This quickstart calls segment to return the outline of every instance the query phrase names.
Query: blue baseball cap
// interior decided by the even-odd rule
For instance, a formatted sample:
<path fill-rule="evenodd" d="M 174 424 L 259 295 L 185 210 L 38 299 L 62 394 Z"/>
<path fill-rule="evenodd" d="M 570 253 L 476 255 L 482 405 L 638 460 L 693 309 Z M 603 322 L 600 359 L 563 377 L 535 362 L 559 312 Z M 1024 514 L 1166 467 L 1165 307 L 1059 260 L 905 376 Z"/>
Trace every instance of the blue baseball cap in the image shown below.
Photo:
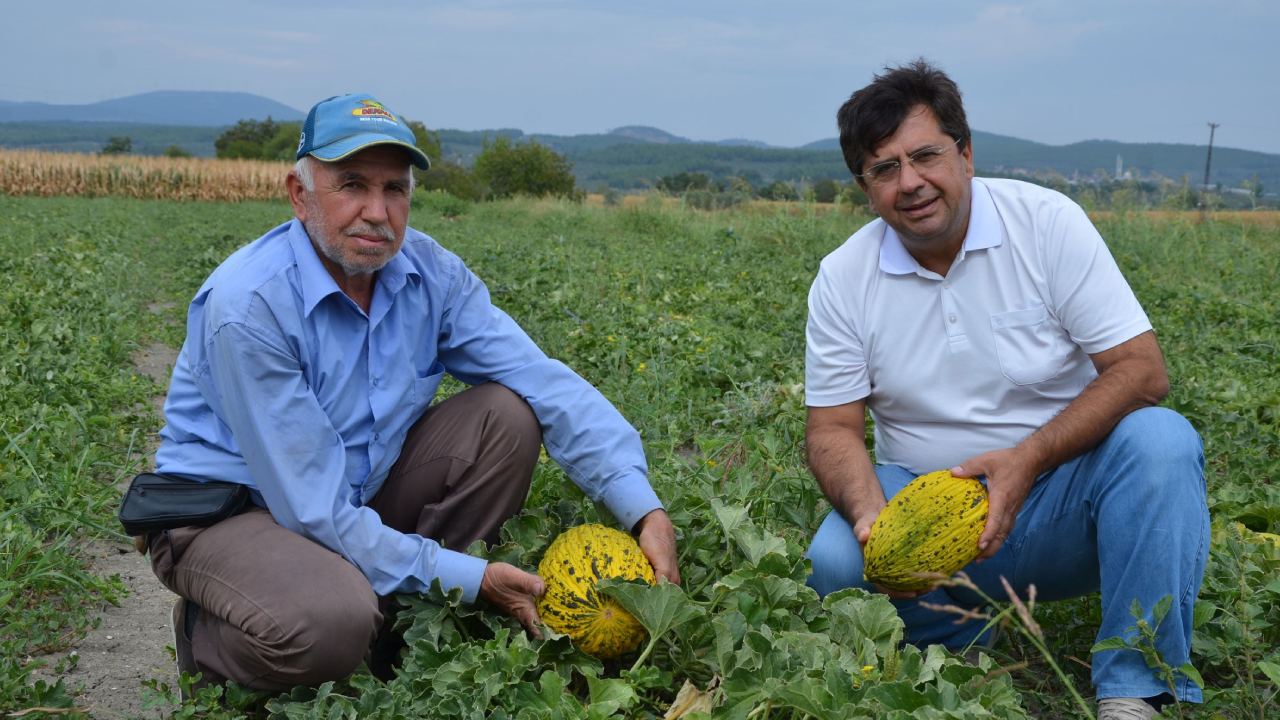
<path fill-rule="evenodd" d="M 414 134 L 403 119 L 393 114 L 369 94 L 351 94 L 328 98 L 312 107 L 304 123 L 296 157 L 300 159 L 309 154 L 322 161 L 329 162 L 339 161 L 369 147 L 388 144 L 400 146 L 407 150 L 414 165 L 426 171 L 430 165 L 429 157 L 415 144 Z"/>

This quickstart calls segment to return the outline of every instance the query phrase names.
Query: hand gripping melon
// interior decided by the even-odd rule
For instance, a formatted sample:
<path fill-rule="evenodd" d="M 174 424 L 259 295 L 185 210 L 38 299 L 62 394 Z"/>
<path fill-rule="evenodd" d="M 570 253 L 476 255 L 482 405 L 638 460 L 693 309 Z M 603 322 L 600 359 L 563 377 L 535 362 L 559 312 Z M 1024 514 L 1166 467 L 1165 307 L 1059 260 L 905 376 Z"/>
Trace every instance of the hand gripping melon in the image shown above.
<path fill-rule="evenodd" d="M 642 579 L 651 584 L 655 581 L 654 571 L 635 540 L 629 534 L 598 524 L 589 524 L 568 529 L 552 542 L 538 567 L 538 574 L 546 582 L 546 592 L 538 601 L 537 608 L 543 622 L 553 630 L 570 636 L 576 646 L 594 657 L 608 659 L 631 651 L 643 640 L 644 630 L 640 623 L 613 598 L 597 593 L 596 584 L 599 579 L 610 577 Z"/>
<path fill-rule="evenodd" d="M 979 552 L 977 541 L 983 531 L 988 509 L 987 491 L 978 480 L 957 478 L 945 470 L 923 475 L 915 479 L 891 499 L 872 525 L 870 536 L 864 550 L 864 579 L 887 588 L 906 591 L 928 589 L 937 579 L 913 576 L 911 572 L 927 572 L 950 576 L 973 560 Z"/>

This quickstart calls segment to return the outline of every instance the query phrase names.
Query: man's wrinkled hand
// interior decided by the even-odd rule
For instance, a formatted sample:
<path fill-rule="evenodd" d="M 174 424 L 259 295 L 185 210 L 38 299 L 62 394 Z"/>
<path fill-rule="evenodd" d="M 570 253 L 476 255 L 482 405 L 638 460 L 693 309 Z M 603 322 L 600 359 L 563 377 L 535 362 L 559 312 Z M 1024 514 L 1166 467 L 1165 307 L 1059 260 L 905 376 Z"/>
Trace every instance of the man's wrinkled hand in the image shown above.
<path fill-rule="evenodd" d="M 1037 472 L 1025 454 L 1017 448 L 1009 448 L 985 453 L 969 460 L 950 470 L 953 476 L 964 478 L 985 476 L 988 493 L 988 514 L 984 529 L 978 541 L 979 553 L 975 560 L 980 562 L 993 556 L 1008 538 L 1014 526 L 1017 515 L 1035 483 Z"/>
<path fill-rule="evenodd" d="M 524 571 L 508 563 L 490 563 L 486 566 L 479 593 L 479 597 L 503 610 L 516 619 L 536 638 L 541 639 L 542 635 L 538 627 L 541 621 L 538 614 L 534 597 L 543 595 L 546 590 L 545 582 L 538 576 Z"/>
<path fill-rule="evenodd" d="M 677 564 L 677 555 L 674 528 L 665 510 L 657 509 L 644 516 L 637 524 L 639 528 L 638 543 L 642 551 L 654 569 L 657 579 L 664 579 L 673 584 L 680 585 L 680 576 Z"/>
<path fill-rule="evenodd" d="M 864 514 L 855 521 L 853 528 L 855 535 L 865 554 L 865 547 L 870 537 L 872 526 L 878 516 L 879 511 Z M 874 590 L 890 598 L 899 600 L 915 598 L 931 592 L 934 588 L 916 591 L 903 591 L 890 589 L 876 583 L 872 583 Z"/>

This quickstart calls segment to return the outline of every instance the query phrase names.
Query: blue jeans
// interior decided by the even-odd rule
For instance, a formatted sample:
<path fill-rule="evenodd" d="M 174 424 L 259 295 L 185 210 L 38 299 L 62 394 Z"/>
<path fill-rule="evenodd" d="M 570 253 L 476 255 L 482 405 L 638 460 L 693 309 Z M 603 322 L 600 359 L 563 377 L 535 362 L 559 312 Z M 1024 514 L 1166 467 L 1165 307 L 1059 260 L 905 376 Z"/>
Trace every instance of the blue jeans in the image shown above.
<path fill-rule="evenodd" d="M 1096 449 L 1041 476 L 1029 494 L 1009 538 L 995 555 L 981 564 L 971 563 L 962 570 L 988 595 L 999 600 L 1007 597 L 999 578 L 1004 575 L 1021 595 L 1034 583 L 1040 601 L 1079 597 L 1100 589 L 1102 618 L 1098 639 L 1122 635 L 1135 622 L 1128 610 L 1136 597 L 1151 622 L 1151 610 L 1164 595 L 1172 595 L 1175 602 L 1159 628 L 1156 644 L 1167 663 L 1176 668 L 1189 660 L 1193 610 L 1202 580 L 1210 542 L 1202 441 L 1188 422 L 1175 412 L 1161 408 L 1147 408 L 1131 413 Z M 813 568 L 807 583 L 823 596 L 849 586 L 873 590 L 863 578 L 862 552 L 851 527 L 838 512 L 828 514 L 807 552 Z M 938 589 L 917 599 L 893 602 L 905 624 L 908 641 L 918 644 L 942 644 L 955 650 L 978 638 L 984 623 L 973 620 L 956 626 L 957 615 L 927 610 L 919 602 L 978 607 L 982 600 L 971 590 L 956 587 Z M 1136 650 L 1101 651 L 1092 658 L 1092 677 L 1097 697 L 1153 697 L 1169 691 L 1165 682 L 1156 676 Z M 881 465 L 875 469 L 886 497 L 892 497 L 917 474 L 899 466 Z M 1184 676 L 1176 684 L 1179 699 L 1199 703 L 1202 692 Z"/>

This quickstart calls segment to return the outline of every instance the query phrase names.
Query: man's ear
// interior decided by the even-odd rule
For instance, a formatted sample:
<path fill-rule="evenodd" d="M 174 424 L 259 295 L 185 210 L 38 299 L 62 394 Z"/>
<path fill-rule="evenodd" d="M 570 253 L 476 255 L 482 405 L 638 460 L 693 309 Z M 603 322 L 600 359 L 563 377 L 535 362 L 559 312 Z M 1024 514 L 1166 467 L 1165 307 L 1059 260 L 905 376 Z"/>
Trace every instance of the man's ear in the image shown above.
<path fill-rule="evenodd" d="M 295 216 L 300 222 L 305 222 L 307 205 L 305 198 L 306 189 L 303 186 L 301 180 L 295 170 L 291 170 L 286 177 L 286 187 Z"/>

